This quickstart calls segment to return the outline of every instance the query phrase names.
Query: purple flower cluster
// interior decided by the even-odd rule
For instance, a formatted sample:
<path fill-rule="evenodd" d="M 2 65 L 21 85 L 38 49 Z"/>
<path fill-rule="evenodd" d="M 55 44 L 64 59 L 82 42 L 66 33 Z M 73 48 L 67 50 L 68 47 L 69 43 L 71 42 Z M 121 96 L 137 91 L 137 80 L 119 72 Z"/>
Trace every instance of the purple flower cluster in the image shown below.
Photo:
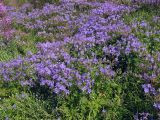
<path fill-rule="evenodd" d="M 47 38 L 52 38 L 56 36 L 58 36 L 55 38 L 62 38 L 62 36 L 66 36 L 64 34 L 68 31 L 69 31 L 68 27 L 66 18 L 70 15 L 72 15 L 72 11 L 74 11 L 74 5 L 71 3 L 66 3 L 58 6 L 54 4 L 47 4 L 41 9 L 33 9 L 32 5 L 27 3 L 27 6 L 26 4 L 21 7 L 18 11 L 15 9 L 11 10 L 10 15 L 14 18 L 17 23 L 23 26 L 27 29 L 36 31 L 37 33 L 37 35 Z"/>
<path fill-rule="evenodd" d="M 160 0 L 132 0 L 132 2 L 135 2 L 141 4 L 146 4 L 155 5 L 159 5 L 160 4 Z"/>
<path fill-rule="evenodd" d="M 160 110 L 160 103 L 154 103 L 154 105 L 153 105 L 155 108 Z"/>
<path fill-rule="evenodd" d="M 136 115 L 134 115 L 134 120 L 147 120 L 151 118 L 150 116 L 152 116 L 148 113 L 145 112 L 141 113 L 136 113 Z"/>
<path fill-rule="evenodd" d="M 142 87 L 145 93 L 150 94 L 155 96 L 155 101 L 159 102 L 159 100 L 157 100 L 157 98 L 160 94 L 159 89 L 158 91 L 159 87 L 157 85 L 159 84 L 160 70 L 160 54 L 157 48 L 153 47 L 156 46 L 153 44 L 159 44 L 159 34 L 160 32 L 158 27 L 156 26 L 150 25 L 152 24 L 146 21 L 139 21 L 135 19 L 133 22 L 132 24 L 131 22 L 132 30 L 136 33 L 142 32 L 141 33 L 142 36 L 143 34 L 143 39 L 140 40 L 144 42 L 145 42 L 146 49 L 143 49 L 143 52 L 140 52 L 140 58 L 143 58 L 143 60 L 141 64 L 140 63 L 141 71 L 141 75 L 140 75 L 143 80 L 144 78 L 145 84 L 142 85 Z M 155 16 L 152 20 L 152 23 L 158 24 L 160 23 L 159 19 L 160 18 Z M 150 48 L 150 50 L 147 49 L 147 46 L 151 47 Z M 156 102 L 155 105 L 153 106 L 156 106 Z"/>
<path fill-rule="evenodd" d="M 15 80 L 19 79 L 22 85 L 27 85 L 32 86 L 36 83 L 34 83 L 34 79 L 30 78 L 27 80 L 26 78 L 30 77 L 28 76 L 33 76 L 33 74 L 36 74 L 37 81 L 42 86 L 47 86 L 56 93 L 58 94 L 62 92 L 66 93 L 64 94 L 68 94 L 70 93 L 69 88 L 73 85 L 77 85 L 80 89 L 89 93 L 91 92 L 91 88 L 94 82 L 91 77 L 90 73 L 89 72 L 83 73 L 85 72 L 81 73 L 79 71 L 75 69 L 74 64 L 76 64 L 77 60 L 73 58 L 67 53 L 63 50 L 63 43 L 56 42 L 54 43 L 46 43 L 38 45 L 38 46 L 40 50 L 37 54 L 33 55 L 29 55 L 27 58 L 23 59 L 19 59 L 10 61 L 9 63 L 1 64 L 2 69 L 0 71 L 1 76 L 2 74 L 2 79 L 6 81 Z M 58 47 L 57 48 L 57 49 L 54 48 Z M 73 62 L 72 64 L 70 63 Z M 31 65 L 26 65 L 29 64 Z"/>
<path fill-rule="evenodd" d="M 149 93 L 156 94 L 155 92 L 155 88 L 153 88 L 151 84 L 146 84 L 142 85 L 143 88 L 145 93 Z"/>
<path fill-rule="evenodd" d="M 15 20 L 18 24 L 23 25 L 26 29 L 30 29 L 36 31 L 39 36 L 43 36 L 46 38 L 51 38 L 55 37 L 57 39 L 62 39 L 66 36 L 70 36 L 76 32 L 78 27 L 79 28 L 84 24 L 86 24 L 87 19 L 93 19 L 93 20 L 97 17 L 102 16 L 106 17 L 113 14 L 113 15 L 118 14 L 125 12 L 129 12 L 135 9 L 127 6 L 121 5 L 120 5 L 108 2 L 103 3 L 97 2 L 76 1 L 61 1 L 59 5 L 53 4 L 47 4 L 41 9 L 33 9 L 32 5 L 27 4 L 27 5 L 22 6 L 18 11 L 16 10 L 12 10 L 11 12 L 11 16 L 16 19 Z M 103 12 L 99 14 L 99 11 L 103 11 Z M 80 12 L 77 10 L 82 9 Z M 95 18 L 89 18 L 92 17 L 95 16 Z M 96 19 L 99 20 L 99 19 L 100 18 Z M 105 21 L 105 19 L 102 20 Z M 80 13 L 83 12 L 85 13 Z M 90 22 L 92 21 L 87 21 Z M 101 26 L 96 26 L 99 27 Z M 101 28 L 104 29 L 106 28 Z"/>
<path fill-rule="evenodd" d="M 133 8 L 128 7 L 130 6 L 120 5 L 110 2 L 106 2 L 101 4 L 98 6 L 98 8 L 92 10 L 92 13 L 94 14 L 103 15 L 103 14 L 107 15 L 105 14 L 109 15 L 116 14 L 120 14 L 124 12 L 131 12 L 129 11 Z"/>
<path fill-rule="evenodd" d="M 12 37 L 14 32 L 15 31 L 11 29 L 12 19 L 11 20 L 10 16 L 7 15 L 7 10 L 3 3 L 0 3 L 0 36 L 2 36 L 5 40 L 9 41 Z"/>
<path fill-rule="evenodd" d="M 155 95 L 159 94 L 154 86 L 151 82 L 158 79 L 160 71 L 159 67 L 160 57 L 160 52 L 150 53 L 147 49 L 147 44 L 144 44 L 132 31 L 138 31 L 138 28 L 141 28 L 141 32 L 149 36 L 154 33 L 157 34 L 159 30 L 151 28 L 144 20 L 140 23 L 138 22 L 128 25 L 123 21 L 122 15 L 134 11 L 135 8 L 123 5 L 120 5 L 110 2 L 99 3 L 101 2 L 74 1 L 62 0 L 59 5 L 55 4 L 47 4 L 41 9 L 33 9 L 32 5 L 26 4 L 17 11 L 13 9 L 10 10 L 10 15 L 15 18 L 17 23 L 27 29 L 36 31 L 37 35 L 47 38 L 57 38 L 55 42 L 40 43 L 37 45 L 38 51 L 36 54 L 29 53 L 26 58 L 21 58 L 5 63 L 0 63 L 0 78 L 5 81 L 19 80 L 22 85 L 28 85 L 32 87 L 38 83 L 40 86 L 46 86 L 54 92 L 58 94 L 62 93 L 69 94 L 72 87 L 75 86 L 79 89 L 88 93 L 90 93 L 94 84 L 94 76 L 99 75 L 104 77 L 101 78 L 113 79 L 117 74 L 120 71 L 125 74 L 128 72 L 132 72 L 128 66 L 129 64 L 129 60 L 132 59 L 133 54 L 136 54 L 141 61 L 134 66 L 141 69 L 136 73 L 140 78 L 144 79 L 146 83 L 142 87 L 145 93 L 150 93 Z M 84 13 L 79 12 L 84 6 L 88 8 Z M 154 107 L 158 108 L 158 104 L 155 103 Z M 145 27 L 148 31 L 144 31 Z M 157 18 L 153 20 L 157 20 Z"/>

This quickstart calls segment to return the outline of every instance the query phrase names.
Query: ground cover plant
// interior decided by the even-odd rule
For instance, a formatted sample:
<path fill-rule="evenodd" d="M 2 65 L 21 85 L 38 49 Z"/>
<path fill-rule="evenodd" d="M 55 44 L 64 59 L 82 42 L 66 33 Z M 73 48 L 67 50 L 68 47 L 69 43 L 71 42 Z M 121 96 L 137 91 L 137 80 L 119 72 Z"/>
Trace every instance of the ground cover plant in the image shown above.
<path fill-rule="evenodd" d="M 123 2 L 84 0 L 77 1 L 67 0 L 52 0 L 50 1 L 21 1 L 18 7 L 0 4 L 0 19 L 2 23 L 1 33 L 12 31 L 8 34 L 1 34 L 0 57 L 0 119 L 12 120 L 35 120 L 39 119 L 46 120 L 50 119 L 61 120 L 119 120 L 156 120 L 160 119 L 160 64 L 160 10 L 159 6 L 150 6 L 144 2 L 140 3 L 135 1 L 127 2 Z M 10 22 L 4 22 L 7 18 Z M 154 4 L 154 0 L 150 3 Z"/>

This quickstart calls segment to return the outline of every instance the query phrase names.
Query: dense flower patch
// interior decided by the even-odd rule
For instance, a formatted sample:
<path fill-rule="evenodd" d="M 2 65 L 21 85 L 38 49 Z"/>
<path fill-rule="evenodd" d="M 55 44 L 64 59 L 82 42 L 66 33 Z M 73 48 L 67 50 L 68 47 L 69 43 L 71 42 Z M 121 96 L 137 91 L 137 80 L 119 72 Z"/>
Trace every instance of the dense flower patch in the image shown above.
<path fill-rule="evenodd" d="M 26 32 L 33 32 L 34 34 L 49 40 L 54 37 L 54 41 L 43 43 L 37 43 L 38 52 L 34 55 L 29 51 L 27 56 L 23 58 L 20 57 L 14 60 L 7 62 L 0 62 L 0 77 L 3 82 L 14 81 L 18 81 L 23 86 L 28 86 L 31 88 L 37 86 L 47 87 L 51 92 L 60 96 L 62 95 L 66 96 L 69 95 L 75 91 L 82 93 L 89 94 L 94 93 L 95 86 L 98 86 L 98 83 L 105 82 L 104 80 L 113 81 L 117 79 L 121 76 L 126 77 L 131 74 L 138 79 L 143 80 L 142 88 L 147 95 L 154 96 L 155 102 L 153 106 L 158 110 L 160 107 L 159 98 L 160 60 L 160 52 L 153 48 L 150 41 L 140 40 L 138 36 L 139 27 L 141 29 L 141 33 L 152 38 L 154 35 L 154 44 L 159 41 L 159 32 L 158 28 L 154 27 L 143 21 L 140 23 L 135 21 L 131 24 L 127 24 L 124 22 L 123 15 L 128 14 L 136 10 L 137 8 L 110 2 L 97 2 L 75 1 L 77 2 L 63 0 L 58 4 L 46 4 L 42 9 L 38 8 L 36 9 L 30 4 L 26 4 L 18 10 L 9 7 L 10 15 L 14 18 L 17 25 L 21 26 L 21 29 Z M 148 113 L 141 113 L 143 118 L 150 116 Z M 154 21 L 159 23 L 159 16 L 152 19 Z M 95 80 L 100 77 L 99 81 Z"/>
<path fill-rule="evenodd" d="M 10 40 L 13 35 L 14 29 L 13 31 L 11 27 L 12 21 L 11 17 L 7 15 L 7 8 L 2 4 L 4 3 L 0 3 L 0 35 L 4 37 L 4 39 L 8 41 L 9 40 Z"/>
<path fill-rule="evenodd" d="M 121 6 L 108 2 L 103 5 L 99 3 L 97 3 L 101 8 L 97 7 L 91 10 L 91 14 L 87 15 L 86 21 L 81 21 L 81 27 L 79 27 L 77 32 L 74 36 L 70 37 L 65 37 L 64 41 L 60 42 L 47 43 L 43 43 L 38 45 L 40 51 L 35 55 L 31 56 L 31 58 L 26 58 L 25 60 L 21 60 L 11 62 L 5 65 L 4 66 L 4 70 L 2 70 L 4 74 L 5 80 L 10 80 L 20 78 L 22 75 L 24 80 L 24 74 L 22 70 L 24 66 L 22 65 L 25 63 L 30 64 L 32 63 L 36 71 L 36 73 L 41 85 L 47 85 L 52 88 L 54 88 L 57 92 L 60 90 L 65 91 L 65 93 L 70 93 L 66 88 L 70 87 L 75 81 L 78 86 L 83 86 L 82 89 L 91 92 L 91 86 L 93 81 L 91 78 L 89 71 L 93 69 L 92 67 L 96 66 L 102 73 L 106 75 L 111 77 L 115 75 L 115 71 L 111 69 L 118 64 L 118 57 L 125 53 L 129 54 L 132 50 L 137 51 L 141 46 L 137 39 L 135 39 L 133 35 L 126 37 L 119 38 L 125 40 L 117 40 L 113 45 L 109 43 L 113 38 L 113 36 L 117 36 L 116 33 L 123 34 L 124 30 L 129 32 L 130 28 L 126 25 L 123 22 L 120 18 L 120 15 L 114 15 L 124 11 L 128 11 L 133 10 L 126 6 Z M 73 11 L 75 4 L 82 4 L 80 3 L 66 3 L 72 6 L 62 4 L 61 6 L 57 6 L 57 10 L 55 5 L 47 5 L 41 10 L 35 10 L 31 12 L 22 20 L 17 18 L 17 22 L 23 25 L 30 23 L 26 20 L 26 24 L 24 21 L 29 18 L 30 19 L 36 19 L 42 16 L 45 17 L 45 16 L 53 14 L 56 10 L 59 14 L 62 13 L 67 16 L 64 11 L 66 7 L 71 8 L 67 11 L 70 15 L 69 17 L 75 17 L 70 13 Z M 76 70 L 76 63 L 83 65 L 86 73 L 78 73 L 81 71 Z M 33 29 L 45 28 L 43 29 L 50 29 L 41 22 L 42 24 L 38 23 L 30 26 L 34 26 L 39 25 Z M 128 46 L 126 46 L 130 49 L 125 50 L 122 46 L 128 42 L 129 40 Z M 13 73 L 15 68 L 18 68 L 18 71 L 16 71 L 17 76 L 15 78 Z M 96 51 L 95 47 L 99 47 L 101 54 Z M 108 14 L 108 18 L 103 18 L 103 14 Z M 106 65 L 103 65 L 103 62 L 107 61 L 107 59 L 109 60 Z M 47 21 L 50 27 L 53 22 L 49 22 Z M 30 78 L 29 81 L 24 83 L 23 84 L 32 82 Z M 104 10 L 110 6 L 110 9 L 106 9 L 109 11 L 104 11 Z M 115 63 L 111 67 L 110 63 Z M 17 13 L 17 16 L 20 17 L 19 13 Z M 71 22 L 75 22 L 74 18 Z M 131 44 L 133 48 L 129 48 Z M 99 53 L 101 56 L 97 57 Z M 7 68 L 11 70 L 6 71 Z M 70 22 L 69 20 L 64 21 Z M 71 80 L 73 82 L 68 82 Z M 109 58 L 112 57 L 112 60 Z M 92 7 L 95 3 L 92 5 L 91 3 Z"/>

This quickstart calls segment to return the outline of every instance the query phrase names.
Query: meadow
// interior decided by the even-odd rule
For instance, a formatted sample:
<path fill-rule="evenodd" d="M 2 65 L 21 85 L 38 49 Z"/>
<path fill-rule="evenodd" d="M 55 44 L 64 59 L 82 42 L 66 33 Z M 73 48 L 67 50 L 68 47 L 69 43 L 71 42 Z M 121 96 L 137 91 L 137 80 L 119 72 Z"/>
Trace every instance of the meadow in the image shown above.
<path fill-rule="evenodd" d="M 98 0 L 27 0 L 11 1 L 6 0 L 0 3 L 0 120 L 159 120 L 160 118 L 160 4 L 159 0 L 134 1 Z"/>

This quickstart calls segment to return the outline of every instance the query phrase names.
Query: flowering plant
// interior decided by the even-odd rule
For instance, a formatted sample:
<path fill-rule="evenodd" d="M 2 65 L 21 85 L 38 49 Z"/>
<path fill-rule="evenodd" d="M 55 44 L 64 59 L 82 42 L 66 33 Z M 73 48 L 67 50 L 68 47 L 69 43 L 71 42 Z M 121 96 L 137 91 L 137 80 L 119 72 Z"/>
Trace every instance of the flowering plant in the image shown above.
<path fill-rule="evenodd" d="M 9 40 L 12 38 L 14 30 L 13 31 L 11 27 L 12 21 L 12 20 L 7 14 L 7 9 L 2 2 L 1 4 L 0 2 L 0 36 L 2 36 L 5 40 L 5 42 L 11 41 Z"/>

